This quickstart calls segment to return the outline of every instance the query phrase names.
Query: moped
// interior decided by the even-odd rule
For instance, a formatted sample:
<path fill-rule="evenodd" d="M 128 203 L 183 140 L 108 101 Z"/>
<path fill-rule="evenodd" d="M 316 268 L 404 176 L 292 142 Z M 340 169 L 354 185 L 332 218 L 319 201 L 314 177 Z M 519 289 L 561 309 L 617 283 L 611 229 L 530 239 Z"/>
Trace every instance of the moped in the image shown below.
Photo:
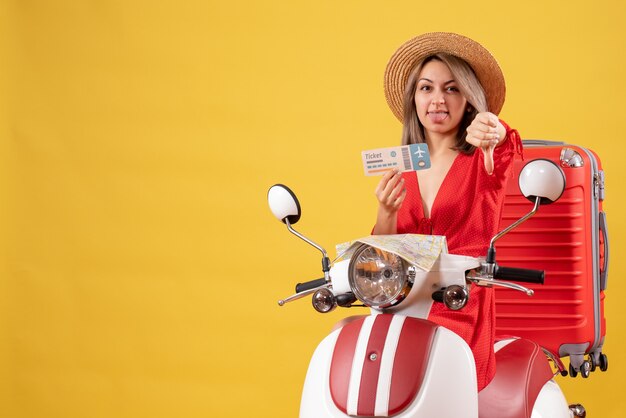
<path fill-rule="evenodd" d="M 501 237 L 535 214 L 541 206 L 557 200 L 565 188 L 565 176 L 557 165 L 547 160 L 533 160 L 525 165 L 519 176 L 520 191 L 533 203 L 532 210 L 492 238 L 487 254 L 482 258 L 448 254 L 444 237 L 411 234 L 365 237 L 338 247 L 339 257 L 332 263 L 323 248 L 293 228 L 301 214 L 300 204 L 294 193 L 286 186 L 279 184 L 272 186 L 267 194 L 271 212 L 294 234 L 322 252 L 322 278 L 298 284 L 294 295 L 279 301 L 279 305 L 311 295 L 314 309 L 324 314 L 338 307 L 366 306 L 371 314 L 344 322 L 321 341 L 313 355 L 305 379 L 300 408 L 300 418 L 383 417 L 413 418 L 418 417 L 544 418 L 585 417 L 586 413 L 581 404 L 569 405 L 554 378 L 558 374 L 568 374 L 560 359 L 532 341 L 512 336 L 497 341 L 494 347 L 496 354 L 496 375 L 489 385 L 478 393 L 473 354 L 465 341 L 455 333 L 426 319 L 433 303 L 442 303 L 452 311 L 463 309 L 468 302 L 471 286 L 500 286 L 521 291 L 532 297 L 533 291 L 518 282 L 543 283 L 544 271 L 500 266 L 496 261 L 495 243 Z"/>

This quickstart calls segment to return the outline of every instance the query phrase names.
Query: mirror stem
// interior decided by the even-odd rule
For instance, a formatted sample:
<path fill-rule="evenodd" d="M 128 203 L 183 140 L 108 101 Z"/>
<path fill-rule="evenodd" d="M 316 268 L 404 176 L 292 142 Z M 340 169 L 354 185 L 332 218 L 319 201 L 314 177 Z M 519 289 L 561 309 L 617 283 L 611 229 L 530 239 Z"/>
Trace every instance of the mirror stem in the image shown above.
<path fill-rule="evenodd" d="M 540 205 L 541 197 L 535 197 L 535 203 L 533 209 L 528 213 L 524 216 L 497 234 L 491 239 L 487 257 L 486 262 L 489 263 L 495 263 L 495 242 L 504 235 L 521 224 L 534 215 L 537 211 Z"/>
<path fill-rule="evenodd" d="M 321 252 L 323 257 L 322 260 L 322 269 L 325 278 L 327 282 L 329 281 L 330 259 L 328 258 L 326 250 L 314 242 L 298 232 L 294 229 L 292 227 L 288 219 L 286 217 L 283 222 L 287 225 L 287 227 L 290 232 L 317 249 Z"/>

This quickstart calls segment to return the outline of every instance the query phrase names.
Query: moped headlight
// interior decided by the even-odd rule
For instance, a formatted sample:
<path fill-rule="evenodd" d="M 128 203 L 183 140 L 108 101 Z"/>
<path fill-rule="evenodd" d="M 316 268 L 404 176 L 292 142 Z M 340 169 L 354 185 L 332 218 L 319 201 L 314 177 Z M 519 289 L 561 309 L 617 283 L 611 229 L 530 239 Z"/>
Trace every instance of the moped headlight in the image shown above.
<path fill-rule="evenodd" d="M 385 308 L 396 305 L 402 301 L 408 294 L 413 284 L 415 276 L 415 268 L 400 257 L 392 253 L 368 245 L 362 244 L 352 255 L 348 271 L 348 275 L 350 286 L 356 297 L 369 307 L 380 308 Z"/>

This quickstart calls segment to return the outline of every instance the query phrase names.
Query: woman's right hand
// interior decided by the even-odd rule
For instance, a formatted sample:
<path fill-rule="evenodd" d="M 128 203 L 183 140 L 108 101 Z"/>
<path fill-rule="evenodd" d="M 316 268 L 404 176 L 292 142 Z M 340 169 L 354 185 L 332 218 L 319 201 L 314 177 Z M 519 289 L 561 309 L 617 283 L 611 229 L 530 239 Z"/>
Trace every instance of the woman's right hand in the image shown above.
<path fill-rule="evenodd" d="M 390 215 L 398 211 L 404 201 L 406 194 L 406 190 L 404 186 L 404 180 L 401 173 L 397 169 L 386 171 L 382 177 L 376 189 L 375 193 L 379 203 L 379 211 L 381 209 Z"/>
<path fill-rule="evenodd" d="M 404 186 L 404 180 L 401 174 L 398 170 L 394 169 L 387 172 L 383 175 L 376 189 L 375 193 L 379 203 L 377 221 L 372 233 L 376 235 L 383 234 L 395 234 L 397 226 L 397 213 L 401 206 L 406 196 L 406 189 Z"/>

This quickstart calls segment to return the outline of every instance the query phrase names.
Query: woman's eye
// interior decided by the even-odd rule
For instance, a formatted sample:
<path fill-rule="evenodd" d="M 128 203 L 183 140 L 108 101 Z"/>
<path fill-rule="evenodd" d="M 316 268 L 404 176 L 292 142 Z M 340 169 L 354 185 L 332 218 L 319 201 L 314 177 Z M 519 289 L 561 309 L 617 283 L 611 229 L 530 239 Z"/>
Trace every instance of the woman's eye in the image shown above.
<path fill-rule="evenodd" d="M 459 92 L 459 89 L 457 87 L 451 86 L 453 87 L 449 87 L 446 89 L 450 92 Z"/>
<path fill-rule="evenodd" d="M 430 91 L 431 87 L 427 85 L 424 85 L 420 87 L 420 91 Z"/>

